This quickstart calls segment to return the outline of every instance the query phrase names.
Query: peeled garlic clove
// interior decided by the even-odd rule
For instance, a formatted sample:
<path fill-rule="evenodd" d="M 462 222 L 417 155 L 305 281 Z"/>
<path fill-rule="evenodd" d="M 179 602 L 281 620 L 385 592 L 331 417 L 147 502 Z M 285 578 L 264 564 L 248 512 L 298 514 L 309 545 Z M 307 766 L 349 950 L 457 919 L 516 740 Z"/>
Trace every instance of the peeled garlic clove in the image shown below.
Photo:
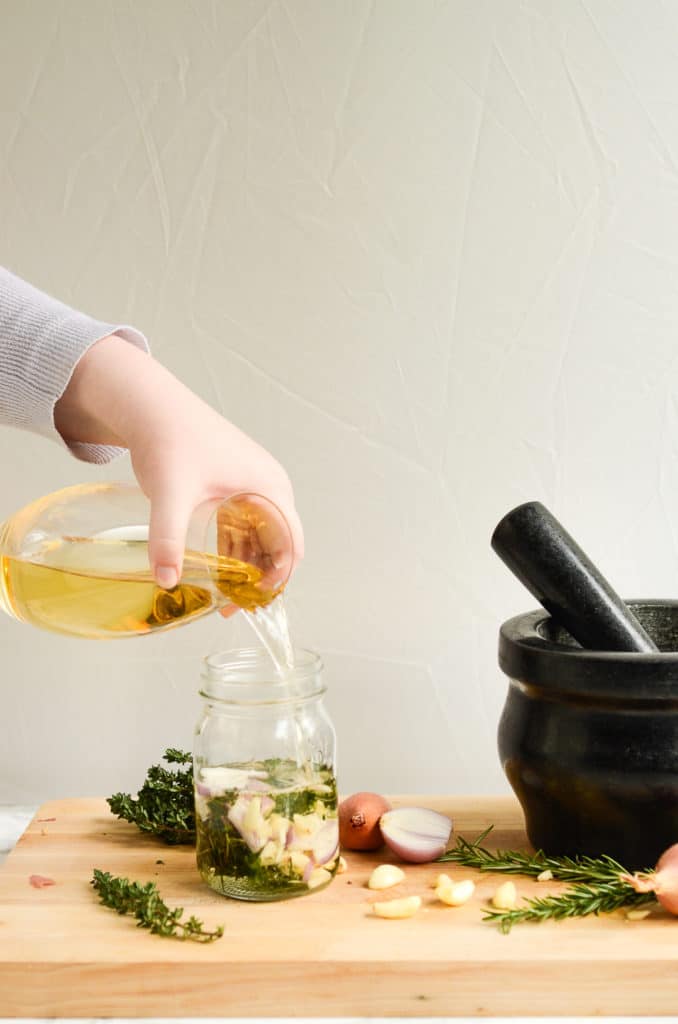
<path fill-rule="evenodd" d="M 404 872 L 395 865 L 383 864 L 373 870 L 368 881 L 368 888 L 375 890 L 385 889 L 395 885 L 402 881 L 405 877 Z"/>
<path fill-rule="evenodd" d="M 469 900 L 475 890 L 475 884 L 472 880 L 468 879 L 457 883 L 452 883 L 448 884 L 444 883 L 439 884 L 436 889 L 436 895 L 441 902 L 451 906 L 461 906 Z"/>
<path fill-rule="evenodd" d="M 452 821 L 446 816 L 428 808 L 406 807 L 385 812 L 381 817 L 379 822 L 381 833 L 387 845 L 405 861 L 415 863 L 432 862 L 445 851 L 452 829 Z"/>
<path fill-rule="evenodd" d="M 339 859 L 336 874 L 340 874 L 344 873 L 347 869 L 347 863 L 344 857 L 340 855 Z"/>
<path fill-rule="evenodd" d="M 626 919 L 633 921 L 638 920 L 642 920 L 649 916 L 651 912 L 649 909 L 631 909 L 626 912 Z"/>
<path fill-rule="evenodd" d="M 432 883 L 432 888 L 436 889 L 440 886 L 445 886 L 453 884 L 452 880 L 450 876 L 444 873 L 440 873 Z"/>
<path fill-rule="evenodd" d="M 313 889 L 330 881 L 333 874 L 324 868 L 320 867 L 313 870 L 310 874 L 307 880 L 307 885 L 309 889 Z"/>
<path fill-rule="evenodd" d="M 377 902 L 372 905 L 373 912 L 378 917 L 390 919 L 400 919 L 412 917 L 417 912 L 421 905 L 421 898 L 418 896 L 412 896 L 383 902 Z"/>
<path fill-rule="evenodd" d="M 492 899 L 492 905 L 496 908 L 502 910 L 512 910 L 516 908 L 517 904 L 517 891 L 515 885 L 512 881 L 507 881 L 498 887 Z"/>

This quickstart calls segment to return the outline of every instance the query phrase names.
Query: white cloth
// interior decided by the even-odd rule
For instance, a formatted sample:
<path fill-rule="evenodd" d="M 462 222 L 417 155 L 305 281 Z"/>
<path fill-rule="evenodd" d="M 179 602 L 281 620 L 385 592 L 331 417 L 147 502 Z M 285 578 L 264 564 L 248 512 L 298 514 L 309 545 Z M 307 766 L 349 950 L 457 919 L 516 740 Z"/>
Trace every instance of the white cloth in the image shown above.
<path fill-rule="evenodd" d="M 133 327 L 102 322 L 74 310 L 29 284 L 0 266 L 0 423 L 32 431 L 66 446 L 78 458 L 86 462 L 106 463 L 125 450 L 117 447 L 76 442 L 65 442 L 55 427 L 54 406 L 66 389 L 78 361 L 91 345 L 108 335 L 115 334 L 148 352 L 146 337 Z"/>

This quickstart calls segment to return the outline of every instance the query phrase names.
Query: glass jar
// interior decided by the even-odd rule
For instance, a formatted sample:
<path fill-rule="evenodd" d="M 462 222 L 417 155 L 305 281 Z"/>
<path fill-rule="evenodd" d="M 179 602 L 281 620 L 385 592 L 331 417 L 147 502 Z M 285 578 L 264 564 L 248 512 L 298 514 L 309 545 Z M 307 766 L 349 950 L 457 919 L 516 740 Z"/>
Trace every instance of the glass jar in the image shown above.
<path fill-rule="evenodd" d="M 318 655 L 309 651 L 296 651 L 294 668 L 282 679 L 276 673 L 270 658 L 263 650 L 240 649 L 205 658 L 201 692 L 206 704 L 195 731 L 194 770 L 198 869 L 203 880 L 217 893 L 246 900 L 268 901 L 288 898 L 323 889 L 332 879 L 338 866 L 339 846 L 334 729 L 323 703 L 322 663 Z"/>

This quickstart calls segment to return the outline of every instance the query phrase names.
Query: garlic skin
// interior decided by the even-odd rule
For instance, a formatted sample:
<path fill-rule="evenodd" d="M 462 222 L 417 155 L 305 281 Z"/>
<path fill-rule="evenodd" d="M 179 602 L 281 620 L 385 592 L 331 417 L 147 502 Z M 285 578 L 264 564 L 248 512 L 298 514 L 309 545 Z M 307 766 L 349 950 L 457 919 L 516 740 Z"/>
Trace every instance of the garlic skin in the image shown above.
<path fill-rule="evenodd" d="M 453 822 L 448 817 L 428 808 L 414 807 L 400 807 L 382 814 L 379 825 L 384 841 L 403 861 L 414 863 L 423 863 L 433 861 L 445 851 L 453 828 Z"/>

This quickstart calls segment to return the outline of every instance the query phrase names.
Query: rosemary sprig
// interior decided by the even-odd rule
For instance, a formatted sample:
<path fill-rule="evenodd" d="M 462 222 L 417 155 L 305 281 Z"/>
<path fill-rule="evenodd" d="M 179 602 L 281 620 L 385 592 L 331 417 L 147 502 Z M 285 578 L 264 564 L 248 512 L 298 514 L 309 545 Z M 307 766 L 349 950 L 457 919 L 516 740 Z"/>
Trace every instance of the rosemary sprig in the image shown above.
<path fill-rule="evenodd" d="M 526 900 L 525 906 L 511 910 L 486 909 L 485 919 L 497 924 L 503 933 L 508 933 L 514 924 L 602 913 L 657 902 L 654 893 L 638 893 L 620 877 L 627 873 L 625 868 L 610 856 L 552 857 L 538 851 L 532 853 L 510 850 L 490 851 L 481 845 L 492 829 L 492 825 L 472 841 L 457 837 L 455 846 L 440 857 L 438 862 L 453 862 L 482 871 L 537 877 L 545 871 L 550 871 L 554 880 L 569 882 L 571 886 L 560 894 Z"/>
<path fill-rule="evenodd" d="M 471 842 L 458 836 L 454 847 L 440 857 L 437 861 L 458 863 L 478 870 L 509 874 L 519 874 L 536 877 L 547 870 L 551 871 L 554 880 L 585 884 L 615 882 L 619 881 L 619 875 L 627 873 L 625 868 L 610 856 L 604 854 L 598 858 L 583 856 L 573 858 L 568 856 L 558 857 L 547 856 L 540 850 L 533 853 L 509 850 L 491 851 L 480 845 L 492 830 L 492 825 Z"/>
<path fill-rule="evenodd" d="M 92 883 L 102 904 L 122 915 L 129 914 L 137 919 L 137 927 L 147 928 L 154 934 L 207 943 L 222 937 L 224 929 L 220 925 L 214 932 L 203 929 L 202 922 L 193 916 L 182 922 L 183 908 L 170 909 L 162 900 L 156 885 L 152 881 L 144 885 L 94 868 Z"/>
<path fill-rule="evenodd" d="M 528 899 L 524 907 L 508 910 L 502 910 L 487 908 L 483 919 L 497 924 L 502 933 L 507 934 L 513 925 L 525 922 L 540 922 L 548 919 L 559 920 L 565 918 L 612 912 L 623 907 L 637 907 L 641 905 L 656 902 L 655 893 L 637 893 L 628 884 L 618 880 L 592 884 L 578 883 L 571 886 L 561 894 Z"/>
<path fill-rule="evenodd" d="M 135 799 L 130 794 L 117 793 L 106 800 L 114 814 L 136 825 L 141 831 L 151 833 L 168 845 L 195 844 L 195 818 L 191 753 L 168 747 L 163 758 L 167 763 L 182 766 L 177 770 L 169 770 L 160 765 L 153 765 L 148 769 L 146 778 Z"/>

